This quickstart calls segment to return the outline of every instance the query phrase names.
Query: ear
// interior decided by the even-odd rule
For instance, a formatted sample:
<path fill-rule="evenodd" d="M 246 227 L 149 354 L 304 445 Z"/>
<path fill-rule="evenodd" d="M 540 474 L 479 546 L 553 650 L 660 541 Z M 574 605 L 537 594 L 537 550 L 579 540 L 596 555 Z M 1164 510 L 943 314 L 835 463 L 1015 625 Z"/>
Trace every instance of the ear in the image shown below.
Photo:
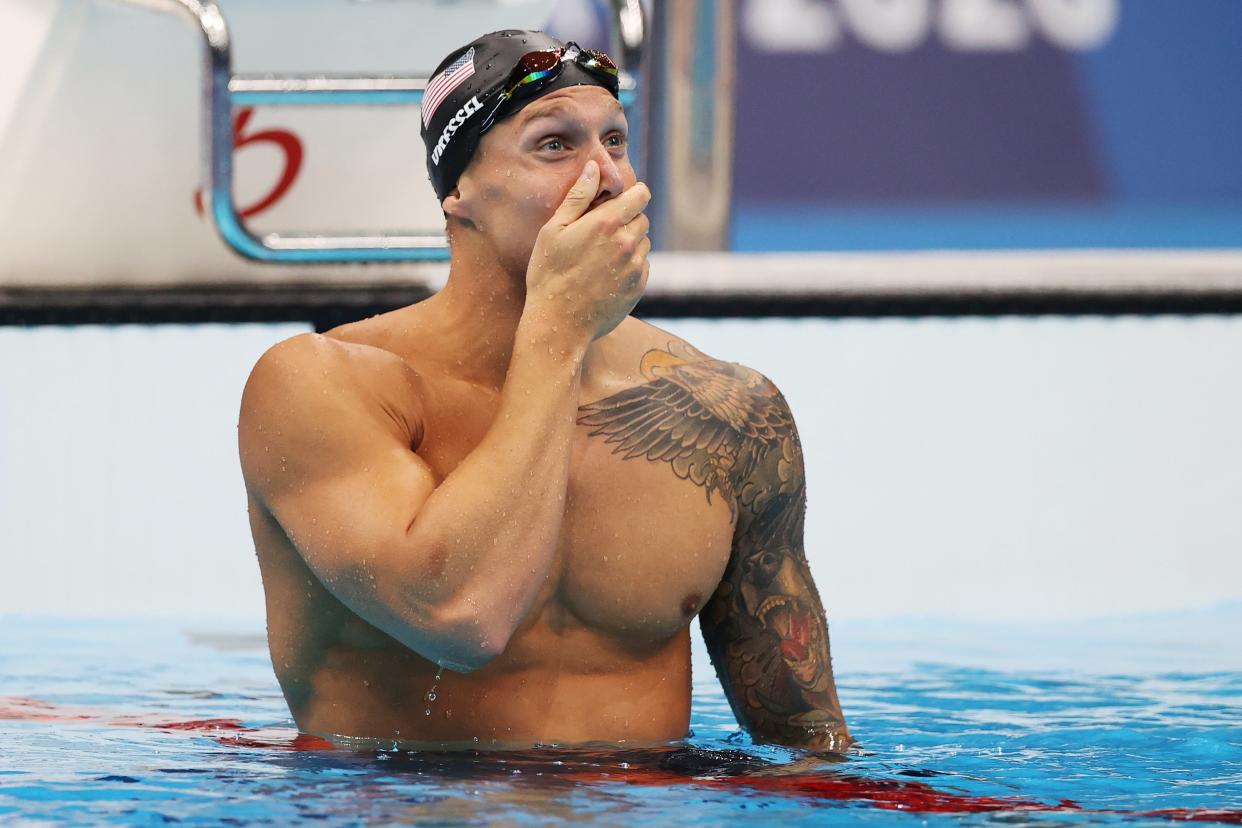
<path fill-rule="evenodd" d="M 441 201 L 442 210 L 447 218 L 453 217 L 472 225 L 472 214 L 470 200 L 463 195 L 461 189 L 461 182 L 459 178 L 459 184 L 452 189 Z"/>

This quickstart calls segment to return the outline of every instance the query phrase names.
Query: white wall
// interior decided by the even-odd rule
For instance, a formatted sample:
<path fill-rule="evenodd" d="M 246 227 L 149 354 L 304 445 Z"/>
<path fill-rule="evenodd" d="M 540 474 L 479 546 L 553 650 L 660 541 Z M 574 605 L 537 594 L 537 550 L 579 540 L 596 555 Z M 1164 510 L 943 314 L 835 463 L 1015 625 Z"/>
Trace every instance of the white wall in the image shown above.
<path fill-rule="evenodd" d="M 830 612 L 849 619 L 926 613 L 980 619 L 1060 619 L 1191 608 L 1242 596 L 1242 429 L 1242 386 L 1235 366 L 1242 344 L 1242 319 L 1230 317 L 1131 319 L 1127 318 L 880 321 L 686 322 L 671 326 L 717 357 L 743 361 L 765 372 L 784 390 L 797 419 L 808 462 L 808 549 Z"/>
<path fill-rule="evenodd" d="M 308 277 L 306 268 L 259 265 L 241 260 L 220 240 L 212 223 L 196 213 L 194 195 L 202 183 L 202 34 L 163 0 L 3 0 L 0 4 L 0 250 L 0 285 L 109 285 L 300 280 Z M 555 0 L 348 2 L 342 0 L 222 0 L 220 5 L 230 28 L 234 73 L 333 73 L 427 76 L 450 50 L 492 29 L 541 27 L 548 21 Z M 262 106 L 255 111 L 244 133 L 286 132 L 303 150 L 292 186 L 271 207 L 248 221 L 254 232 L 337 233 L 393 231 L 440 232 L 444 220 L 427 177 L 417 109 L 405 106 L 331 108 Z M 236 148 L 234 193 L 240 210 L 263 200 L 292 165 L 274 141 L 254 140 Z M 396 279 L 420 272 L 414 265 L 372 266 L 369 277 Z"/>
<path fill-rule="evenodd" d="M 809 463 L 808 551 L 832 620 L 919 614 L 998 620 L 1062 619 L 1193 608 L 1242 597 L 1242 442 L 1236 354 L 1242 351 L 1242 318 L 862 321 L 676 321 L 663 324 L 715 356 L 744 362 L 765 372 L 783 389 L 796 415 Z M 235 446 L 236 405 L 247 371 L 264 348 L 300 326 L 244 326 L 0 329 L 0 612 L 87 616 L 162 615 L 260 618 L 261 588 L 248 531 Z"/>
<path fill-rule="evenodd" d="M 253 363 L 267 346 L 305 326 L 241 326 L 0 329 L 0 611 L 79 616 L 158 615 L 262 617 L 261 585 L 249 535 L 236 446 L 237 411 L 241 389 Z"/>

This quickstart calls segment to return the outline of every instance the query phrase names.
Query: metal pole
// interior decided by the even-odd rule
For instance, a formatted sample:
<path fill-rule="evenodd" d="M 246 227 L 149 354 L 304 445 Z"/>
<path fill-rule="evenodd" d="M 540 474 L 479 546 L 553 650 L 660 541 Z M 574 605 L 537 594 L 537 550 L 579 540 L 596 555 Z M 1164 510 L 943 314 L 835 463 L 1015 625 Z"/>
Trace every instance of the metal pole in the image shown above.
<path fill-rule="evenodd" d="M 232 110 L 235 103 L 262 101 L 272 103 L 293 100 L 352 104 L 386 102 L 418 104 L 421 100 L 422 79 L 362 78 L 312 79 L 295 77 L 254 79 L 232 77 L 230 39 L 226 22 L 214 0 L 168 0 L 173 6 L 188 16 L 199 28 L 204 38 L 204 174 L 209 211 L 223 240 L 240 255 L 261 262 L 294 263 L 323 263 L 446 260 L 450 254 L 442 233 L 398 235 L 358 234 L 336 236 L 268 234 L 260 238 L 251 233 L 238 214 L 232 198 L 233 168 L 233 139 Z M 231 86 L 236 83 L 240 101 L 236 100 Z"/>
<path fill-rule="evenodd" d="M 648 180 L 653 190 L 653 233 L 658 250 L 723 250 L 728 248 L 731 207 L 734 107 L 735 13 L 732 0 L 654 0 L 647 75 L 643 80 L 649 90 L 645 148 Z"/>

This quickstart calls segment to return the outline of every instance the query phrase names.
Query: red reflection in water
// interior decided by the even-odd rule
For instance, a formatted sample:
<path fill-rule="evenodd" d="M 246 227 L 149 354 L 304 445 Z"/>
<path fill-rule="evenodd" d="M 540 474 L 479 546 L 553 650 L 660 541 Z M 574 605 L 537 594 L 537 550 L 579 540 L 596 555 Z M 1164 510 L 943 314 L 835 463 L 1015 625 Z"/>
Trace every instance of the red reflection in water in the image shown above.
<path fill-rule="evenodd" d="M 1038 812 L 1108 813 L 1129 816 L 1242 825 L 1242 811 L 1213 809 L 1165 809 L 1137 811 L 1083 809 L 1068 799 L 1054 804 L 1016 798 L 1002 798 L 951 793 L 917 782 L 862 777 L 841 773 L 761 773 L 720 777 L 694 776 L 656 768 L 633 767 L 621 770 L 611 767 L 597 771 L 575 771 L 560 777 L 583 784 L 618 783 L 648 786 L 692 785 L 720 789 L 738 789 L 805 798 L 864 803 L 874 808 L 919 813 Z M 324 751 L 338 749 L 329 740 L 286 728 L 255 728 L 231 718 L 180 719 L 162 714 L 119 714 L 104 710 L 56 705 L 28 697 L 0 697 L 0 720 L 94 723 L 122 727 L 138 727 L 209 735 L 222 745 L 296 751 Z"/>

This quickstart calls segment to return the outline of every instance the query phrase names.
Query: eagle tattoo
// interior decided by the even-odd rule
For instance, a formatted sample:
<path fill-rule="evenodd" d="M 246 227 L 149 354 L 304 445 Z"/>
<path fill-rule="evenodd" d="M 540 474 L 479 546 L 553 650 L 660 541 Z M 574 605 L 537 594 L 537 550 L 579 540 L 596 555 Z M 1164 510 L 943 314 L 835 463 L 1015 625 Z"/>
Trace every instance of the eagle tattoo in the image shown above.
<path fill-rule="evenodd" d="M 650 381 L 580 408 L 579 424 L 593 427 L 590 436 L 603 436 L 624 459 L 645 458 L 651 461 L 670 463 L 675 474 L 704 488 L 709 504 L 714 493 L 724 498 L 738 518 L 738 505 L 752 505 L 762 493 L 749 483 L 763 456 L 793 437 L 793 420 L 776 387 L 761 374 L 737 364 L 712 360 L 686 344 L 672 343 L 667 351 L 650 350 L 642 360 L 641 371 Z"/>
<path fill-rule="evenodd" d="M 761 374 L 739 364 L 715 360 L 683 343 L 673 342 L 664 350 L 648 350 L 639 366 L 647 382 L 580 408 L 577 423 L 591 428 L 590 437 L 600 437 L 624 458 L 669 464 L 674 474 L 703 488 L 710 504 L 714 495 L 727 501 L 735 523 L 734 552 L 716 592 L 700 618 L 708 648 L 721 675 L 735 715 L 756 735 L 789 744 L 841 748 L 849 743 L 833 679 L 824 613 L 804 553 L 805 477 L 802 453 L 791 411 L 776 386 Z"/>

